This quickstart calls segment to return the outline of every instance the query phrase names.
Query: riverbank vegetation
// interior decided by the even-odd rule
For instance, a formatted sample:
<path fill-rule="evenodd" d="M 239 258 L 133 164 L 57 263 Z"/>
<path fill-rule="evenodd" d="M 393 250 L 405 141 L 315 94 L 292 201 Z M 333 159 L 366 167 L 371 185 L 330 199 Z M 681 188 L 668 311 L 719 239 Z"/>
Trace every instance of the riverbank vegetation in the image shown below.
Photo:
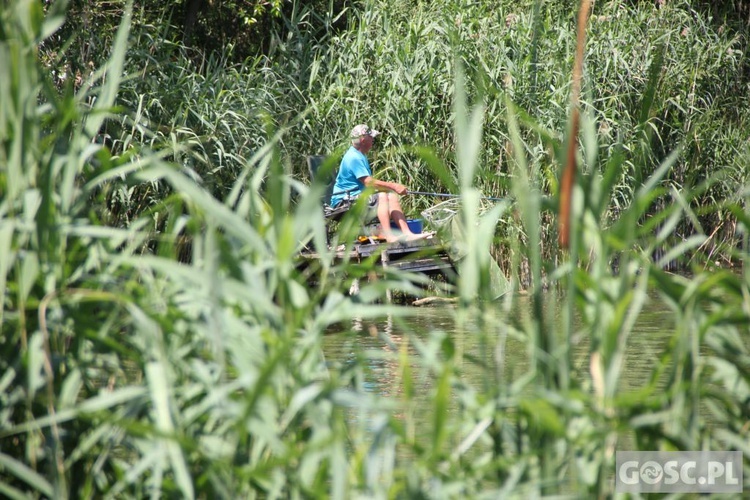
<path fill-rule="evenodd" d="M 0 325 L 0 494 L 10 497 L 280 497 L 389 498 L 569 494 L 612 495 L 615 450 L 741 450 L 749 483 L 750 317 L 747 226 L 748 110 L 747 10 L 744 1 L 718 8 L 698 2 L 597 2 L 588 19 L 580 103 L 580 131 L 568 245 L 558 245 L 559 181 L 570 142 L 571 88 L 578 11 L 562 2 L 271 2 L 267 9 L 247 10 L 230 24 L 218 9 L 174 24 L 171 12 L 116 2 L 97 12 L 82 3 L 19 1 L 0 13 L 0 177 L 0 276 L 4 291 Z M 377 354 L 361 349 L 352 330 L 350 360 L 331 363 L 321 340 L 329 329 L 346 330 L 353 319 L 411 315 L 411 309 L 382 302 L 389 288 L 420 294 L 415 278 L 394 272 L 363 285 L 357 297 L 347 296 L 347 277 L 369 275 L 368 263 L 335 264 L 327 247 L 320 201 L 324 187 L 308 181 L 305 155 L 340 153 L 351 125 L 361 121 L 385 131 L 372 157 L 378 174 L 420 191 L 458 194 L 467 255 L 456 288 L 455 323 L 475 332 L 482 352 L 466 353 L 441 330 L 386 340 L 391 350 Z M 629 338 L 645 302 L 660 299 L 672 313 L 673 334 L 642 388 L 624 391 L 620 383 Z M 517 295 L 488 300 L 491 254 L 508 274 L 515 291 L 529 290 L 529 314 L 510 317 Z M 369 391 L 370 362 L 384 357 L 395 369 L 399 390 L 387 397 Z M 429 424 L 418 419 L 412 372 L 415 362 L 431 373 Z M 294 265 L 301 245 L 312 245 L 322 256 L 313 282 Z M 528 344 L 527 360 L 507 359 L 503 346 L 512 337 Z M 469 385 L 461 375 L 468 365 L 487 374 L 482 386 Z M 415 213 L 436 201 L 413 196 L 406 206 Z M 481 195 L 508 199 L 479 213 Z M 586 364 L 574 363 L 572 351 L 587 349 Z"/>

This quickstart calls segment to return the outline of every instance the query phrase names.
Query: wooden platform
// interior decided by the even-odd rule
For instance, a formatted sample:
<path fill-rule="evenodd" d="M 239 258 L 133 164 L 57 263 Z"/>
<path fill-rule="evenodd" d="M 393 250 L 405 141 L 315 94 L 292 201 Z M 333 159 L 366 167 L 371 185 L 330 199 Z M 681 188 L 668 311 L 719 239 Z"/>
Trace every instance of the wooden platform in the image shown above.
<path fill-rule="evenodd" d="M 436 273 L 455 273 L 456 269 L 446 247 L 437 237 L 428 239 L 394 243 L 376 242 L 355 243 L 348 251 L 345 246 L 335 252 L 334 258 L 339 261 L 347 259 L 359 262 L 374 257 L 377 264 L 406 271 L 429 274 Z M 300 254 L 301 261 L 313 261 L 320 258 L 319 254 L 308 252 Z"/>

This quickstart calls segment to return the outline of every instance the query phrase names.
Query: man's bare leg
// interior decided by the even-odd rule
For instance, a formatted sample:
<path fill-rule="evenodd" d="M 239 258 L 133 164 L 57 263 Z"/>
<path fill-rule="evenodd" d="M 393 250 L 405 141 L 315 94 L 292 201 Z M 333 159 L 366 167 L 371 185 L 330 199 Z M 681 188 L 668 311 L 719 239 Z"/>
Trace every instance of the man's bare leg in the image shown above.
<path fill-rule="evenodd" d="M 388 197 L 388 205 L 390 213 L 390 218 L 398 227 L 402 234 L 406 235 L 413 234 L 409 228 L 406 218 L 401 207 L 398 195 L 394 193 L 387 193 Z"/>
<path fill-rule="evenodd" d="M 378 201 L 377 214 L 381 229 L 381 236 L 388 242 L 394 242 L 398 240 L 398 236 L 391 230 L 390 221 L 390 213 L 388 193 L 382 192 L 378 194 Z"/>
<path fill-rule="evenodd" d="M 398 227 L 401 233 L 401 237 L 397 237 L 393 241 L 401 240 L 410 241 L 427 238 L 432 235 L 429 233 L 414 234 L 410 229 L 406 218 L 401 207 L 399 197 L 396 193 L 382 193 L 386 194 L 387 202 L 390 218 Z M 380 197 L 379 204 L 379 209 L 382 199 Z M 385 241 L 389 241 L 387 237 Z"/>

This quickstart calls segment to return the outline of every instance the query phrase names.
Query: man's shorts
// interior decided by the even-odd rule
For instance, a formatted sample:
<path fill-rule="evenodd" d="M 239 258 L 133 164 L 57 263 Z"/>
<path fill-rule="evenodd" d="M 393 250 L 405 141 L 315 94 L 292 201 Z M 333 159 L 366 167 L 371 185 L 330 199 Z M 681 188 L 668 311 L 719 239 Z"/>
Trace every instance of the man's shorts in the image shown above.
<path fill-rule="evenodd" d="M 365 222 L 368 222 L 372 220 L 377 218 L 377 211 L 379 199 L 379 193 L 373 193 L 368 197 L 367 202 L 367 209 L 365 215 Z"/>
<path fill-rule="evenodd" d="M 363 221 L 366 223 L 377 219 L 377 213 L 379 198 L 379 193 L 374 193 L 368 196 L 363 216 Z M 333 208 L 333 210 L 342 210 L 346 211 L 350 209 L 353 204 L 358 200 L 358 195 L 344 200 L 340 204 Z"/>

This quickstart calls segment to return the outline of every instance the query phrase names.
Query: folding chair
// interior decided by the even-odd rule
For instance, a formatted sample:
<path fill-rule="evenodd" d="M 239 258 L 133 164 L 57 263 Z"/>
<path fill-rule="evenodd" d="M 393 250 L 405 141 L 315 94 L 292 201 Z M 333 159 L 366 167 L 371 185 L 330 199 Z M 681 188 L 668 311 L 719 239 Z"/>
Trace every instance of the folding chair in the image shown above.
<path fill-rule="evenodd" d="M 330 239 L 335 222 L 339 221 L 351 206 L 350 200 L 344 200 L 335 208 L 330 206 L 334 186 L 336 178 L 337 170 L 334 169 L 326 173 L 322 173 L 320 169 L 326 157 L 322 155 L 312 155 L 307 157 L 307 164 L 311 180 L 315 181 L 325 174 L 325 178 L 321 178 L 326 187 L 325 193 L 323 199 L 324 216 L 326 220 L 326 242 L 330 244 Z"/>

